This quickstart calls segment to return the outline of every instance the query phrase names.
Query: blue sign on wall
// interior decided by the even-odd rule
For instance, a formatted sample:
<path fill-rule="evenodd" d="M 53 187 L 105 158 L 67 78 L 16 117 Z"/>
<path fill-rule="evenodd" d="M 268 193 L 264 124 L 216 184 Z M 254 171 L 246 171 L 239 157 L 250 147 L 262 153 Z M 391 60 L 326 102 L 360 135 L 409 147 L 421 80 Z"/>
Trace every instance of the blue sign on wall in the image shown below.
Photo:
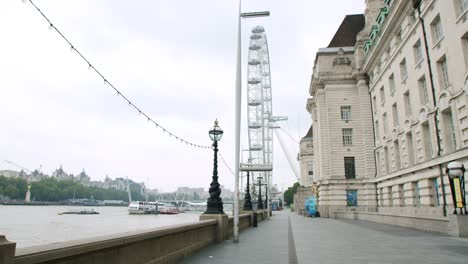
<path fill-rule="evenodd" d="M 347 206 L 357 206 L 357 190 L 347 190 Z"/>
<path fill-rule="evenodd" d="M 305 199 L 305 209 L 306 213 L 310 216 L 315 216 L 316 214 L 316 197 L 314 196 L 310 196 Z"/>

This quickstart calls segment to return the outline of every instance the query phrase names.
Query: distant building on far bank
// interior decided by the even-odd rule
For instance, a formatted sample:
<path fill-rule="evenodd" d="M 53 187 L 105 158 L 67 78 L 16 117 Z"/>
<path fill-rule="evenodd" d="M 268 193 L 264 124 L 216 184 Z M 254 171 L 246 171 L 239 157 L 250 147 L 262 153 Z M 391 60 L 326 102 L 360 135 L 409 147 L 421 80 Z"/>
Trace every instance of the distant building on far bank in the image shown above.
<path fill-rule="evenodd" d="M 0 176 L 3 176 L 7 178 L 14 178 L 19 177 L 19 173 L 18 171 L 8 170 L 0 170 Z"/>

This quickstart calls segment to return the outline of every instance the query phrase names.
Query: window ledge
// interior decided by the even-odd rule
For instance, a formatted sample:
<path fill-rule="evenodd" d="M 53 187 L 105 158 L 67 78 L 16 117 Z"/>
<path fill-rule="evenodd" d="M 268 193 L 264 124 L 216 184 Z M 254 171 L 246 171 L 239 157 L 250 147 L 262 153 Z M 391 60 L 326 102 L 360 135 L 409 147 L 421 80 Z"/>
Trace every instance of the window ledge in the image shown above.
<path fill-rule="evenodd" d="M 416 69 L 420 69 L 423 61 L 424 61 L 424 59 L 420 59 L 422 60 L 418 60 L 420 61 L 416 63 L 415 68 Z"/>
<path fill-rule="evenodd" d="M 460 21 L 465 22 L 467 20 L 467 16 L 466 16 L 468 12 L 468 8 L 466 9 L 460 14 L 456 20 L 456 24 L 458 24 Z"/>
<path fill-rule="evenodd" d="M 408 80 L 408 75 L 404 76 L 401 82 L 402 84 L 406 84 L 407 78 Z"/>
<path fill-rule="evenodd" d="M 441 38 L 436 41 L 432 48 L 434 49 L 436 48 L 440 48 L 441 43 L 443 40 L 445 36 L 442 36 Z"/>

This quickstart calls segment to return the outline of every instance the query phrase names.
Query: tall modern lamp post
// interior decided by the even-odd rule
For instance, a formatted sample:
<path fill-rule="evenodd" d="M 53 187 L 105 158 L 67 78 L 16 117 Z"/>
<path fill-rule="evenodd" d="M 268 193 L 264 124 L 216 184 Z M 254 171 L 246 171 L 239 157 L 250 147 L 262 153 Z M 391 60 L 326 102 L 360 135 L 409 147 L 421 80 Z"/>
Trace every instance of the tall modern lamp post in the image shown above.
<path fill-rule="evenodd" d="M 451 191 L 453 200 L 454 208 L 454 214 L 457 214 L 457 209 L 460 208 L 460 214 L 467 214 L 466 205 L 466 200 L 465 181 L 464 177 L 465 169 L 463 163 L 457 161 L 453 161 L 447 164 L 446 171 L 449 177 Z"/>
<path fill-rule="evenodd" d="M 242 8 L 241 4 L 241 0 L 239 0 L 238 30 L 237 35 L 237 50 L 236 73 L 236 84 L 235 93 L 236 97 L 235 110 L 235 173 L 234 216 L 234 223 L 233 238 L 234 242 L 238 242 L 239 237 L 238 233 L 239 227 L 239 177 L 240 155 L 240 149 L 241 107 L 242 83 L 241 62 L 241 18 L 251 18 L 265 16 L 269 16 L 269 11 L 256 12 L 246 13 L 241 12 Z"/>
<path fill-rule="evenodd" d="M 218 125 L 217 119 L 214 123 L 214 127 L 209 131 L 209 136 L 213 142 L 214 152 L 214 160 L 212 181 L 210 185 L 209 192 L 210 197 L 208 198 L 207 205 L 207 209 L 205 214 L 224 214 L 222 198 L 220 196 L 221 192 L 220 185 L 218 181 L 218 166 L 217 162 L 218 142 L 223 136 L 223 131 Z"/>

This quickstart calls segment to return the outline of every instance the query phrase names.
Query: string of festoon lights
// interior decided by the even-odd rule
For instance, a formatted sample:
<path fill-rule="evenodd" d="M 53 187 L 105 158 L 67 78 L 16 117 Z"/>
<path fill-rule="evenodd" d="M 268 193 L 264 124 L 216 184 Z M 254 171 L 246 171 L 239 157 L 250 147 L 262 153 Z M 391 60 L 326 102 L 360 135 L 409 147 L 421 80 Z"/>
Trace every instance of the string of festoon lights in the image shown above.
<path fill-rule="evenodd" d="M 219 153 L 220 158 L 224 164 L 228 169 L 232 175 L 235 175 L 234 171 L 233 171 L 229 165 L 227 163 L 223 157 L 221 153 Z"/>
<path fill-rule="evenodd" d="M 128 103 L 128 106 L 136 110 L 138 114 L 144 116 L 147 120 L 149 122 L 155 125 L 155 127 L 161 129 L 163 133 L 171 137 L 180 142 L 192 147 L 204 149 L 212 149 L 212 146 L 206 146 L 195 144 L 178 136 L 157 122 L 146 113 L 142 110 L 136 105 L 126 96 L 118 89 L 92 64 L 90 60 L 83 55 L 72 43 L 52 22 L 41 10 L 32 0 L 22 0 L 24 3 L 29 2 L 42 16 L 46 20 L 49 25 L 49 30 L 55 30 L 59 35 L 70 47 L 71 51 L 76 52 L 86 64 L 89 68 L 89 69 L 94 71 L 99 77 L 103 79 L 104 84 L 112 88 L 117 94 L 121 98 Z M 221 160 L 227 165 L 223 159 Z"/>

